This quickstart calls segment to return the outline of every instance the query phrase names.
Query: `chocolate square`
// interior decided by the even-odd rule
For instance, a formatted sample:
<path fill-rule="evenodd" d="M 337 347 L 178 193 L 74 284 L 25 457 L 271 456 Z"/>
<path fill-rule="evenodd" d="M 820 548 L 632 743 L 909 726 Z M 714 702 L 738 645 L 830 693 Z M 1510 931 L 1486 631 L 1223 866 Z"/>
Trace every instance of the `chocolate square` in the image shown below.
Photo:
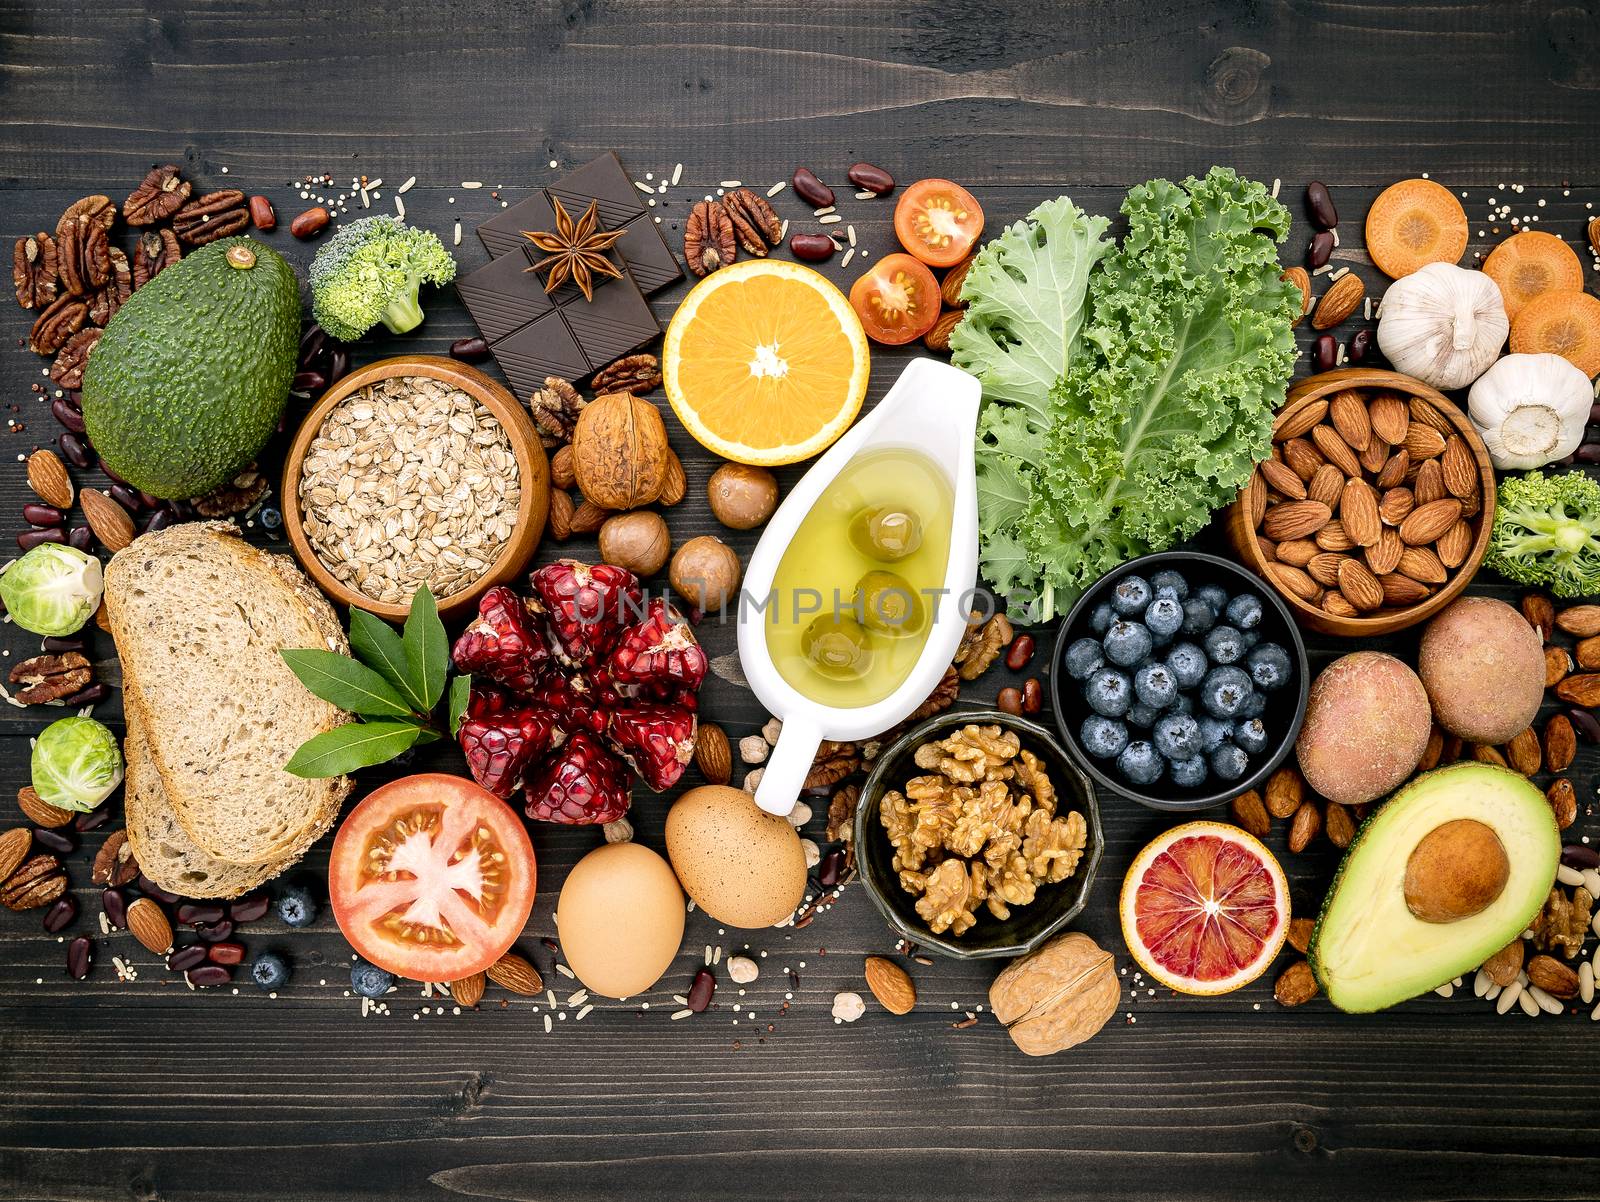
<path fill-rule="evenodd" d="M 595 292 L 592 304 L 580 299 L 559 309 L 587 360 L 591 371 L 596 370 L 658 336 L 661 329 L 640 288 L 626 272 L 622 280 L 609 281 Z"/>
<path fill-rule="evenodd" d="M 556 301 L 545 293 L 541 275 L 531 270 L 531 261 L 522 250 L 514 250 L 456 281 L 456 291 L 485 339 L 494 342 L 514 332 L 555 306 Z"/>
<path fill-rule="evenodd" d="M 558 309 L 551 309 L 509 336 L 495 343 L 491 348 L 517 399 L 526 402 L 550 375 L 574 381 L 589 375 L 592 369 Z"/>
<path fill-rule="evenodd" d="M 555 222 L 553 209 L 545 193 L 541 190 L 505 210 L 477 227 L 476 232 L 491 257 L 497 258 L 529 243 L 522 231 L 552 230 Z"/>
<path fill-rule="evenodd" d="M 600 223 L 605 229 L 616 229 L 641 214 L 644 208 L 640 194 L 627 174 L 615 152 L 606 152 L 547 187 L 546 194 L 559 199 L 575 221 L 591 201 L 596 201 Z"/>
<path fill-rule="evenodd" d="M 648 296 L 681 278 L 684 271 L 666 243 L 659 227 L 648 213 L 643 213 L 624 226 L 624 235 L 615 245 L 625 259 L 641 290 Z"/>

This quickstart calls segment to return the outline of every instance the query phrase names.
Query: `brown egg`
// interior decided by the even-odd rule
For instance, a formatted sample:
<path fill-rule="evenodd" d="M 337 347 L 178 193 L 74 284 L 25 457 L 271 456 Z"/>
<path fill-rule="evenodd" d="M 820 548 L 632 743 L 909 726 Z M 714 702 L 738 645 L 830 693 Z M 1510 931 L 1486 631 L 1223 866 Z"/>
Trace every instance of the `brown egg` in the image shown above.
<path fill-rule="evenodd" d="M 629 997 L 651 988 L 671 964 L 681 944 L 685 922 L 685 901 L 671 867 L 656 853 L 634 842 L 603 845 L 583 857 L 570 871 L 558 898 L 556 918 L 561 950 L 576 976 L 592 992 L 615 998 Z"/>
<path fill-rule="evenodd" d="M 686 792 L 669 811 L 665 830 L 668 855 L 679 880 L 698 906 L 718 921 L 734 927 L 757 928 L 770 926 L 789 916 L 802 899 L 806 882 L 805 858 L 797 831 L 786 819 L 761 811 L 749 793 L 727 786 L 703 786 Z"/>

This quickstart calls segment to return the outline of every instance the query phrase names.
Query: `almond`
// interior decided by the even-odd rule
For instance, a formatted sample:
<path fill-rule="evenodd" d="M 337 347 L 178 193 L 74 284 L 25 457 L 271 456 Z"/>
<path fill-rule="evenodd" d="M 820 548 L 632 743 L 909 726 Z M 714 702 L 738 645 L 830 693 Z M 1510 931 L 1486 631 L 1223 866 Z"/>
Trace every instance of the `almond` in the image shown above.
<path fill-rule="evenodd" d="M 1341 520 L 1345 532 L 1355 545 L 1369 547 L 1378 541 L 1382 531 L 1382 525 L 1375 490 L 1356 474 L 1344 485 L 1340 505 Z"/>
<path fill-rule="evenodd" d="M 1356 610 L 1343 595 L 1336 590 L 1330 590 L 1324 597 L 1321 607 L 1325 612 L 1333 616 L 1348 618 L 1353 618 L 1359 616 Z"/>
<path fill-rule="evenodd" d="M 1428 402 L 1419 398 L 1412 398 L 1408 404 L 1413 425 L 1419 422 L 1428 426 L 1442 434 L 1448 434 L 1454 432 L 1451 423 L 1443 415 Z"/>
<path fill-rule="evenodd" d="M 1265 839 L 1271 832 L 1271 819 L 1258 792 L 1253 789 L 1237 796 L 1230 801 L 1230 814 L 1234 824 L 1259 839 Z"/>
<path fill-rule="evenodd" d="M 571 520 L 570 529 L 572 534 L 594 534 L 611 514 L 610 510 L 604 509 L 585 498 L 575 509 Z"/>
<path fill-rule="evenodd" d="M 84 489 L 80 496 L 80 504 L 86 519 L 97 540 L 107 549 L 113 552 L 120 551 L 128 546 L 136 535 L 132 521 L 125 509 L 108 495 L 93 489 Z"/>
<path fill-rule="evenodd" d="M 1382 607 L 1384 599 L 1383 591 L 1376 576 L 1365 566 L 1355 559 L 1347 558 L 1338 566 L 1338 589 L 1358 612 L 1371 612 Z"/>
<path fill-rule="evenodd" d="M 1281 417 L 1273 435 L 1275 441 L 1282 442 L 1299 437 L 1323 421 L 1329 411 L 1329 401 L 1320 399 L 1304 404 L 1298 409 Z"/>
<path fill-rule="evenodd" d="M 1321 331 L 1341 325 L 1360 306 L 1365 293 L 1364 282 L 1353 272 L 1348 272 L 1333 283 L 1318 302 L 1312 320 L 1313 327 Z"/>
<path fill-rule="evenodd" d="M 1324 818 L 1326 832 L 1330 841 L 1341 850 L 1347 849 L 1355 837 L 1357 826 L 1350 809 L 1341 804 L 1329 801 L 1327 805 Z"/>
<path fill-rule="evenodd" d="M 952 332 L 965 316 L 965 310 L 960 308 L 945 309 L 923 336 L 924 347 L 935 352 L 949 352 Z"/>
<path fill-rule="evenodd" d="M 1434 542 L 1453 526 L 1461 517 L 1461 502 L 1453 497 L 1438 500 L 1417 507 L 1400 525 L 1399 531 L 1402 541 L 1410 545 L 1423 545 Z"/>
<path fill-rule="evenodd" d="M 1600 216 L 1589 219 L 1586 229 L 1589 244 L 1592 251 L 1596 256 L 1600 256 Z"/>
<path fill-rule="evenodd" d="M 1426 460 L 1419 465 L 1413 464 L 1412 487 L 1418 505 L 1425 505 L 1444 498 L 1448 495 L 1443 482 L 1442 470 L 1436 460 Z"/>
<path fill-rule="evenodd" d="M 1292 918 L 1287 933 L 1287 943 L 1303 955 L 1307 953 L 1312 935 L 1315 929 L 1315 920 L 1308 918 Z"/>
<path fill-rule="evenodd" d="M 1301 292 L 1301 304 L 1300 313 L 1291 325 L 1297 326 L 1312 309 L 1312 297 L 1309 273 L 1303 267 L 1292 267 L 1281 273 L 1280 278 L 1293 284 Z"/>
<path fill-rule="evenodd" d="M 1406 576 L 1395 574 L 1389 574 L 1378 577 L 1383 590 L 1386 604 L 1398 607 L 1406 607 L 1424 600 L 1430 593 L 1430 589 Z"/>
<path fill-rule="evenodd" d="M 1241 491 L 1238 503 L 1249 516 L 1252 529 L 1260 529 L 1266 507 L 1268 489 L 1259 471 L 1255 471 L 1246 485 Z"/>
<path fill-rule="evenodd" d="M 150 898 L 141 897 L 128 906 L 126 914 L 128 928 L 140 944 L 147 950 L 156 955 L 164 955 L 173 948 L 173 928 L 165 913 L 157 902 Z"/>
<path fill-rule="evenodd" d="M 1544 730 L 1542 762 L 1546 771 L 1557 773 L 1564 772 L 1574 761 L 1576 750 L 1576 738 L 1574 728 L 1569 718 L 1563 714 L 1554 714 L 1547 722 Z"/>
<path fill-rule="evenodd" d="M 892 1014 L 901 1015 L 908 1013 L 914 1008 L 916 997 L 914 982 L 904 969 L 888 959 L 878 956 L 867 956 L 864 961 L 864 973 L 869 989 L 882 1006 Z"/>
<path fill-rule="evenodd" d="M 1578 974 L 1571 968 L 1549 955 L 1541 953 L 1527 962 L 1526 970 L 1530 983 L 1557 999 L 1566 1000 L 1577 995 L 1580 983 Z"/>
<path fill-rule="evenodd" d="M 1280 542 L 1286 539 L 1294 539 L 1312 535 L 1331 519 L 1331 508 L 1319 502 L 1306 500 L 1281 503 L 1268 510 L 1263 521 L 1263 533 L 1270 539 Z"/>
<path fill-rule="evenodd" d="M 1472 750 L 1474 761 L 1508 769 L 1510 765 L 1505 755 L 1496 747 L 1486 744 L 1474 744 Z"/>
<path fill-rule="evenodd" d="M 1303 438 L 1296 437 L 1285 441 L 1281 448 L 1284 462 L 1304 480 L 1309 481 L 1327 460 L 1310 442 Z M 1313 427 L 1313 431 L 1326 428 L 1320 426 Z"/>
<path fill-rule="evenodd" d="M 1303 500 L 1307 498 L 1307 485 L 1294 471 L 1285 464 L 1276 460 L 1268 459 L 1259 465 L 1262 476 L 1269 487 L 1292 499 Z"/>
<path fill-rule="evenodd" d="M 1332 508 L 1336 508 L 1342 493 L 1345 477 L 1333 464 L 1324 464 L 1316 472 L 1307 486 L 1307 498 L 1320 501 Z"/>
<path fill-rule="evenodd" d="M 1545 663 L 1545 688 L 1552 688 L 1573 670 L 1573 661 L 1571 656 L 1564 648 L 1554 645 L 1546 645 L 1544 649 Z"/>
<path fill-rule="evenodd" d="M 1372 442 L 1372 432 L 1367 406 L 1362 402 L 1360 393 L 1352 389 L 1336 393 L 1330 400 L 1329 415 L 1336 430 L 1346 443 L 1358 452 L 1366 450 Z"/>
<path fill-rule="evenodd" d="M 1318 530 L 1315 536 L 1315 542 L 1322 550 L 1335 552 L 1352 550 L 1356 545 L 1345 530 L 1342 520 L 1334 519 Z"/>
<path fill-rule="evenodd" d="M 1315 581 L 1302 570 L 1293 566 L 1277 562 L 1268 562 L 1266 566 L 1267 575 L 1279 588 L 1304 600 L 1309 601 L 1317 595 L 1319 589 Z"/>
<path fill-rule="evenodd" d="M 1492 983 L 1503 988 L 1508 986 L 1516 979 L 1522 968 L 1525 954 L 1525 944 L 1519 936 L 1488 959 L 1480 966 Z"/>
<path fill-rule="evenodd" d="M 1354 451 L 1332 426 L 1324 424 L 1316 427 L 1311 431 L 1311 439 L 1316 448 L 1327 461 L 1332 463 L 1350 477 L 1360 477 L 1362 469 Z"/>
<path fill-rule="evenodd" d="M 1287 841 L 1288 849 L 1293 853 L 1298 854 L 1304 851 L 1322 829 L 1323 822 L 1321 813 L 1314 801 L 1308 799 L 1302 802 L 1294 813 Z"/>
<path fill-rule="evenodd" d="M 1277 545 L 1265 538 L 1258 535 L 1256 540 L 1263 562 L 1273 562 L 1277 557 Z"/>
<path fill-rule="evenodd" d="M 1437 766 L 1440 760 L 1444 745 L 1444 736 L 1438 725 L 1433 725 L 1423 755 L 1418 765 L 1418 771 L 1427 771 Z"/>
<path fill-rule="evenodd" d="M 1531 726 L 1516 734 L 1506 745 L 1506 757 L 1511 767 L 1520 774 L 1530 778 L 1540 770 L 1543 759 L 1539 736 Z"/>
<path fill-rule="evenodd" d="M 1288 818 L 1296 812 L 1304 797 L 1304 780 L 1296 768 L 1286 766 L 1278 769 L 1268 780 L 1265 797 L 1265 805 L 1272 818 Z"/>
<path fill-rule="evenodd" d="M 1520 611 L 1529 624 L 1538 632 L 1544 642 L 1549 642 L 1555 627 L 1555 610 L 1553 604 L 1549 598 L 1539 593 L 1529 592 L 1522 595 L 1519 604 Z"/>
<path fill-rule="evenodd" d="M 1292 964 L 1279 977 L 1274 985 L 1274 999 L 1284 1007 L 1294 1007 L 1310 1001 L 1318 995 L 1319 988 L 1314 974 L 1307 960 L 1299 960 Z"/>
<path fill-rule="evenodd" d="M 27 827 L 15 827 L 0 834 L 0 882 L 6 880 L 27 857 L 32 845 L 32 833 Z"/>
<path fill-rule="evenodd" d="M 1338 588 L 1338 574 L 1341 563 L 1347 562 L 1347 557 L 1338 553 L 1320 552 L 1303 565 L 1308 575 L 1319 584 L 1327 588 Z"/>
<path fill-rule="evenodd" d="M 1424 584 L 1443 584 L 1448 578 L 1448 573 L 1435 552 L 1426 547 L 1406 547 L 1402 552 L 1396 569 L 1402 574 Z"/>
<path fill-rule="evenodd" d="M 575 474 L 573 466 L 573 452 L 570 443 L 558 448 L 550 460 L 550 481 L 553 488 L 567 490 L 575 485 Z"/>
<path fill-rule="evenodd" d="M 668 507 L 673 506 L 680 502 L 686 493 L 687 485 L 686 475 L 681 461 L 676 452 L 669 448 L 667 455 L 667 462 L 661 494 L 657 498 L 658 503 Z"/>
<path fill-rule="evenodd" d="M 1451 436 L 1447 441 L 1440 459 L 1441 468 L 1446 489 L 1451 495 L 1464 500 L 1477 494 L 1479 487 L 1477 465 L 1464 440 L 1459 436 Z"/>
<path fill-rule="evenodd" d="M 1380 393 L 1374 397 L 1369 406 L 1369 419 L 1375 433 L 1390 445 L 1403 444 L 1410 421 L 1406 402 L 1394 393 Z"/>
<path fill-rule="evenodd" d="M 488 979 L 512 993 L 524 996 L 535 996 L 543 990 L 543 983 L 539 973 L 527 959 L 514 952 L 508 952 L 486 970 Z"/>
<path fill-rule="evenodd" d="M 1470 551 L 1473 535 L 1470 526 L 1463 520 L 1456 523 L 1437 540 L 1436 551 L 1441 561 L 1447 568 L 1454 569 L 1464 563 Z"/>
<path fill-rule="evenodd" d="M 1378 471 L 1375 486 L 1380 490 L 1387 490 L 1402 485 L 1410 469 L 1410 454 L 1402 446 L 1387 458 L 1384 464 Z"/>
<path fill-rule="evenodd" d="M 72 506 L 74 498 L 74 486 L 60 458 L 50 449 L 40 449 L 33 452 L 27 460 L 27 480 L 29 485 L 45 504 L 64 510 Z"/>
<path fill-rule="evenodd" d="M 1566 608 L 1556 615 L 1555 622 L 1558 628 L 1579 638 L 1589 638 L 1600 634 L 1600 605 L 1579 605 Z"/>
<path fill-rule="evenodd" d="M 552 488 L 547 519 L 547 532 L 556 542 L 563 542 L 571 536 L 575 506 L 570 493 L 560 488 Z"/>
<path fill-rule="evenodd" d="M 465 1008 L 475 1007 L 483 997 L 485 990 L 486 973 L 481 971 L 449 984 L 451 995 L 456 1004 Z"/>
<path fill-rule="evenodd" d="M 1314 541 L 1307 539 L 1293 539 L 1277 544 L 1274 558 L 1281 562 L 1304 569 L 1320 551 Z"/>
<path fill-rule="evenodd" d="M 1380 519 L 1385 526 L 1397 527 L 1415 509 L 1415 498 L 1411 490 L 1403 486 L 1389 488 L 1381 494 L 1378 505 Z"/>
<path fill-rule="evenodd" d="M 1384 527 L 1378 540 L 1373 546 L 1366 548 L 1363 555 L 1366 565 L 1375 575 L 1382 576 L 1393 572 L 1397 569 L 1403 554 L 1404 546 L 1396 530 L 1390 527 Z"/>
<path fill-rule="evenodd" d="M 695 761 L 706 781 L 714 785 L 727 785 L 731 777 L 731 748 L 726 734 L 720 726 L 714 723 L 702 722 L 698 727 L 694 752 Z"/>
<path fill-rule="evenodd" d="M 1440 456 L 1446 448 L 1446 439 L 1437 429 L 1422 423 L 1412 423 L 1408 429 L 1404 445 L 1413 461 L 1424 461 Z"/>
<path fill-rule="evenodd" d="M 30 785 L 19 789 L 17 797 L 18 806 L 24 815 L 36 825 L 48 828 L 58 828 L 74 821 L 74 813 L 45 803 Z"/>
<path fill-rule="evenodd" d="M 961 296 L 964 282 L 976 257 L 975 253 L 948 270 L 940 283 L 941 297 L 945 305 L 953 309 L 963 307 L 966 303 Z"/>
<path fill-rule="evenodd" d="M 1554 781 L 1547 790 L 1546 797 L 1552 808 L 1558 829 L 1565 830 L 1572 826 L 1576 819 L 1577 807 L 1575 788 L 1570 779 L 1562 777 Z"/>
<path fill-rule="evenodd" d="M 1377 437 L 1369 437 L 1368 446 L 1359 452 L 1358 459 L 1364 472 L 1376 476 L 1382 469 L 1390 457 L 1390 447 Z"/>
<path fill-rule="evenodd" d="M 1579 640 L 1574 650 L 1575 659 L 1578 666 L 1587 670 L 1600 669 L 1600 636 L 1596 636 Z"/>

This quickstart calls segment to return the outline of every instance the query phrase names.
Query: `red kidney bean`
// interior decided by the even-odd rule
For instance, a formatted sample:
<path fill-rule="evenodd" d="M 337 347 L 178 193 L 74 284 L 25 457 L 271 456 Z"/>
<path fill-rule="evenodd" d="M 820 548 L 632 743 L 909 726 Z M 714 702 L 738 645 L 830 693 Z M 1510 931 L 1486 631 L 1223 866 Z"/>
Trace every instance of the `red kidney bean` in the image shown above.
<path fill-rule="evenodd" d="M 1313 271 L 1329 263 L 1334 245 L 1333 233 L 1327 230 L 1322 230 L 1314 234 L 1308 247 L 1308 265 Z"/>
<path fill-rule="evenodd" d="M 256 229 L 262 232 L 270 232 L 276 228 L 276 217 L 274 209 L 269 198 L 262 195 L 255 195 L 250 198 L 248 208 L 251 220 Z"/>
<path fill-rule="evenodd" d="M 109 490 L 110 495 L 132 515 L 136 515 L 143 510 L 144 505 L 137 491 L 125 485 L 113 483 Z"/>
<path fill-rule="evenodd" d="M 190 901 L 181 903 L 177 911 L 177 918 L 180 925 L 187 926 L 216 923 L 224 919 L 224 910 L 220 904 Z"/>
<path fill-rule="evenodd" d="M 109 807 L 103 805 L 90 811 L 78 813 L 73 822 L 74 829 L 80 833 L 87 833 L 101 828 L 110 821 L 111 815 Z"/>
<path fill-rule="evenodd" d="M 18 535 L 16 541 L 19 548 L 26 551 L 42 543 L 64 544 L 67 540 L 64 532 L 58 527 L 41 529 L 34 529 L 26 531 Z"/>
<path fill-rule="evenodd" d="M 241 924 L 257 921 L 265 915 L 270 906 L 270 899 L 266 893 L 259 893 L 234 900 L 229 907 L 230 918 L 237 924 Z"/>
<path fill-rule="evenodd" d="M 297 362 L 302 367 L 307 366 L 321 355 L 328 338 L 326 331 L 314 322 L 309 324 L 300 339 Z"/>
<path fill-rule="evenodd" d="M 106 464 L 102 463 L 100 469 L 113 483 L 117 483 L 131 487 L 128 481 L 123 477 L 117 473 Z"/>
<path fill-rule="evenodd" d="M 205 962 L 208 948 L 201 944 L 191 944 L 175 949 L 165 960 L 170 971 L 182 972 Z"/>
<path fill-rule="evenodd" d="M 1593 847 L 1581 844 L 1567 844 L 1562 847 L 1561 862 L 1566 866 L 1580 870 L 1600 868 L 1600 851 Z"/>
<path fill-rule="evenodd" d="M 696 973 L 687 996 L 687 1008 L 696 1013 L 704 1012 L 709 1006 L 715 990 L 716 981 L 709 969 L 702 968 Z"/>
<path fill-rule="evenodd" d="M 31 525 L 37 527 L 52 527 L 61 526 L 66 518 L 61 508 L 39 503 L 25 503 L 22 508 L 22 517 Z"/>
<path fill-rule="evenodd" d="M 82 652 L 86 644 L 82 638 L 55 636 L 46 636 L 42 641 L 42 647 L 45 652 L 56 654 L 68 652 Z"/>
<path fill-rule="evenodd" d="M 226 941 L 212 944 L 207 952 L 207 958 L 211 963 L 230 966 L 236 966 L 242 962 L 246 950 L 243 944 L 235 941 Z"/>
<path fill-rule="evenodd" d="M 137 879 L 137 884 L 140 892 L 153 899 L 168 905 L 176 904 L 180 899 L 175 895 L 163 889 L 142 873 Z"/>
<path fill-rule="evenodd" d="M 67 538 L 68 544 L 78 550 L 88 552 L 93 544 L 93 532 L 88 526 L 73 527 Z"/>
<path fill-rule="evenodd" d="M 844 859 L 844 853 L 838 849 L 834 849 L 824 856 L 819 865 L 818 876 L 819 884 L 825 888 L 830 888 L 837 884 L 842 870 Z"/>
<path fill-rule="evenodd" d="M 1336 366 L 1338 346 L 1336 338 L 1329 334 L 1323 334 L 1316 339 L 1313 346 L 1315 364 L 1319 372 L 1330 371 Z"/>
<path fill-rule="evenodd" d="M 330 384 L 336 383 L 350 372 L 351 358 L 349 347 L 342 343 L 335 343 L 332 348 L 328 377 Z"/>
<path fill-rule="evenodd" d="M 1578 448 L 1575 454 L 1577 463 L 1591 464 L 1600 463 L 1600 443 L 1586 443 Z"/>
<path fill-rule="evenodd" d="M 1025 714 L 1036 714 L 1042 709 L 1042 685 L 1038 678 L 1030 677 L 1024 683 L 1022 691 L 1022 709 Z"/>
<path fill-rule="evenodd" d="M 67 954 L 67 971 L 73 979 L 82 980 L 88 976 L 93 966 L 93 947 L 90 939 L 85 936 L 80 936 L 69 942 Z"/>
<path fill-rule="evenodd" d="M 76 919 L 78 912 L 78 904 L 74 896 L 68 892 L 51 905 L 44 915 L 43 922 L 44 929 L 50 933 L 58 933 L 67 927 Z"/>
<path fill-rule="evenodd" d="M 1313 181 L 1307 185 L 1305 193 L 1305 205 L 1307 213 L 1312 222 L 1319 230 L 1330 231 L 1338 224 L 1337 211 L 1327 187 L 1319 181 Z"/>
<path fill-rule="evenodd" d="M 229 967 L 215 964 L 203 964 L 189 970 L 186 974 L 188 981 L 196 987 L 208 987 L 224 985 L 232 981 L 232 972 Z"/>
<path fill-rule="evenodd" d="M 1354 364 L 1359 364 L 1366 361 L 1371 351 L 1374 339 L 1374 332 L 1369 329 L 1362 329 L 1355 334 L 1348 345 L 1348 361 Z"/>
<path fill-rule="evenodd" d="M 110 924 L 119 929 L 127 927 L 127 903 L 125 897 L 120 891 L 114 888 L 105 888 L 101 894 L 102 907 Z"/>
<path fill-rule="evenodd" d="M 1020 671 L 1027 666 L 1033 656 L 1036 644 L 1032 635 L 1020 634 L 1014 638 L 1005 656 L 1005 663 L 1008 669 L 1014 672 Z"/>
<path fill-rule="evenodd" d="M 176 523 L 179 519 L 176 511 L 164 506 L 150 515 L 144 527 L 146 531 L 157 531 L 168 527 Z"/>
<path fill-rule="evenodd" d="M 57 444 L 62 454 L 72 465 L 81 468 L 89 468 L 94 461 L 91 448 L 87 441 L 79 435 L 69 431 L 65 431 L 57 437 Z"/>
<path fill-rule="evenodd" d="M 1568 707 L 1565 712 L 1577 730 L 1588 742 L 1600 742 L 1600 721 L 1586 709 L 1575 707 Z"/>
<path fill-rule="evenodd" d="M 894 178 L 885 170 L 867 162 L 858 162 L 850 167 L 847 173 L 847 178 L 860 189 L 872 192 L 876 195 L 883 195 L 893 190 L 895 186 Z"/>
<path fill-rule="evenodd" d="M 233 923 L 225 918 L 213 924 L 200 924 L 195 927 L 196 932 L 201 941 L 208 943 L 216 943 L 228 940 L 233 934 Z"/>
<path fill-rule="evenodd" d="M 790 249 L 796 258 L 809 262 L 822 262 L 831 258 L 837 247 L 831 238 L 823 234 L 805 233 L 796 233 L 790 237 Z"/>
<path fill-rule="evenodd" d="M 314 370 L 300 370 L 294 376 L 291 383 L 291 389 L 296 392 L 313 393 L 319 393 L 327 387 L 328 381 L 322 373 Z"/>
<path fill-rule="evenodd" d="M 137 490 L 137 496 L 139 497 L 141 508 L 148 510 L 158 508 L 163 500 L 141 490 Z"/>
<path fill-rule="evenodd" d="M 814 208 L 826 207 L 835 204 L 834 192 L 818 178 L 809 168 L 801 167 L 794 172 L 792 184 L 798 196 Z"/>
<path fill-rule="evenodd" d="M 97 704 L 108 696 L 108 688 L 104 683 L 96 682 L 64 698 L 62 703 L 67 707 L 80 707 L 87 705 Z"/>
<path fill-rule="evenodd" d="M 82 435 L 86 429 L 85 421 L 80 411 L 67 404 L 64 398 L 55 398 L 51 404 L 51 411 L 53 416 L 66 430 Z"/>
<path fill-rule="evenodd" d="M 300 239 L 309 239 L 321 232 L 329 224 L 330 216 L 328 209 L 321 206 L 313 206 L 292 219 L 289 229 L 292 235 Z"/>
<path fill-rule="evenodd" d="M 1589 419 L 1589 423 L 1600 423 L 1600 402 L 1592 403 Z"/>
<path fill-rule="evenodd" d="M 72 854 L 79 847 L 79 842 L 72 828 L 64 826 L 59 828 L 35 828 L 33 832 L 33 842 L 59 856 Z"/>
<path fill-rule="evenodd" d="M 478 361 L 488 356 L 489 350 L 487 340 L 480 336 L 462 338 L 455 341 L 450 345 L 449 353 L 452 358 L 464 361 Z"/>
<path fill-rule="evenodd" d="M 77 390 L 64 390 L 62 399 L 73 409 L 81 413 L 81 391 Z"/>
<path fill-rule="evenodd" d="M 1000 689 L 996 702 L 997 708 L 1006 713 L 1016 715 L 1022 713 L 1022 693 L 1018 688 L 1011 686 Z"/>

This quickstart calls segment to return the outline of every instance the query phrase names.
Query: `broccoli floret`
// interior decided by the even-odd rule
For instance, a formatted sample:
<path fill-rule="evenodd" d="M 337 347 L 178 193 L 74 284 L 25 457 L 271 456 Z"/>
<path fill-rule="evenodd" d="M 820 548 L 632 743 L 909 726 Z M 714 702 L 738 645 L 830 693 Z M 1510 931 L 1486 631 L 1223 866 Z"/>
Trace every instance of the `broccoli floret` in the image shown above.
<path fill-rule="evenodd" d="M 1578 470 L 1548 477 L 1537 471 L 1505 479 L 1499 486 L 1497 507 L 1486 564 L 1506 578 L 1520 583 L 1543 587 L 1560 597 L 1592 596 L 1600 592 L 1600 483 Z"/>
<path fill-rule="evenodd" d="M 392 332 L 404 333 L 418 326 L 424 315 L 417 298 L 420 283 L 445 284 L 455 277 L 456 263 L 435 234 L 406 226 L 391 216 L 374 216 L 343 225 L 317 254 L 310 268 L 314 318 L 333 337 L 342 341 L 355 341 L 380 321 Z"/>

